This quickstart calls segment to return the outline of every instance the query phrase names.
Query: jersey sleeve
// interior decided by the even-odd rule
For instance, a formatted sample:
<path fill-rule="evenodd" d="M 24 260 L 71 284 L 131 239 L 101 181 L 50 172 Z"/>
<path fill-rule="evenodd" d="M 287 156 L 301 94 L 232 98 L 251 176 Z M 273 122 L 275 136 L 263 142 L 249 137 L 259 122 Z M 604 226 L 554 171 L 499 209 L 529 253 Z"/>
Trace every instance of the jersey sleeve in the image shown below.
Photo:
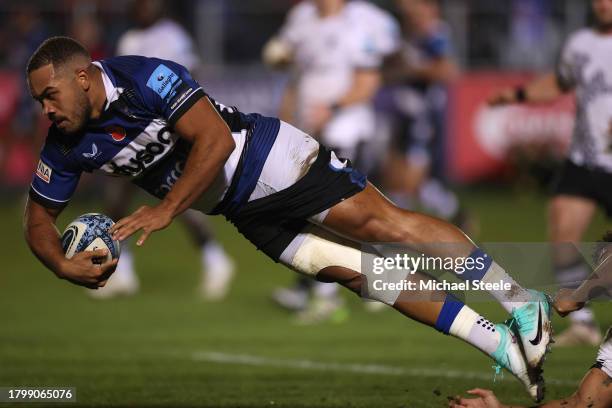
<path fill-rule="evenodd" d="M 47 208 L 62 208 L 66 206 L 71 198 L 78 184 L 82 171 L 76 168 L 67 157 L 67 150 L 61 146 L 53 135 L 52 128 L 40 155 L 40 158 L 35 170 L 30 188 L 29 195 L 32 200 Z"/>
<path fill-rule="evenodd" d="M 188 70 L 183 66 L 177 63 L 171 61 L 154 58 L 149 58 L 143 71 L 144 75 L 139 75 L 140 87 L 145 103 L 156 113 L 168 121 L 169 124 L 174 125 L 180 118 L 187 111 L 200 99 L 205 96 L 203 89 L 192 77 Z"/>

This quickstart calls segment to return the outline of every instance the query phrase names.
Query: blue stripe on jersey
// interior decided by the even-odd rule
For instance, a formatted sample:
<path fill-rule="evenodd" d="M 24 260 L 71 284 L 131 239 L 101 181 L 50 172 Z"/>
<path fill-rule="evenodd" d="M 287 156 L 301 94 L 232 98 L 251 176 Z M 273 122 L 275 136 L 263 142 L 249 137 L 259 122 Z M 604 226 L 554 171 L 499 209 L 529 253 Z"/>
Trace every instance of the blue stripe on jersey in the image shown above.
<path fill-rule="evenodd" d="M 239 211 L 243 204 L 245 204 L 254 190 L 268 156 L 280 130 L 280 119 L 264 117 L 258 114 L 252 114 L 245 116 L 254 120 L 254 122 L 251 133 L 247 138 L 238 167 L 234 175 L 233 179 L 224 199 L 212 210 L 211 215 L 222 214 L 229 219 Z"/>

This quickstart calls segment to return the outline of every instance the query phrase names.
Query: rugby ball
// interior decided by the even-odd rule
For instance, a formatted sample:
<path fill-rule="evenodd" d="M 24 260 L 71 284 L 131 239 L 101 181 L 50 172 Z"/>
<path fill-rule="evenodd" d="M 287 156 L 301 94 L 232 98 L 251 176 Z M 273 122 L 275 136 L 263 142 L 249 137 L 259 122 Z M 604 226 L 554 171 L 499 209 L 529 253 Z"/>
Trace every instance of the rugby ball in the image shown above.
<path fill-rule="evenodd" d="M 70 259 L 77 253 L 84 251 L 92 251 L 102 249 L 106 249 L 108 252 L 106 258 L 98 258 L 94 259 L 94 263 L 103 263 L 120 257 L 120 243 L 112 238 L 109 230 L 114 224 L 112 219 L 102 214 L 96 213 L 88 213 L 80 216 L 69 224 L 62 235 L 61 242 L 66 258 Z"/>

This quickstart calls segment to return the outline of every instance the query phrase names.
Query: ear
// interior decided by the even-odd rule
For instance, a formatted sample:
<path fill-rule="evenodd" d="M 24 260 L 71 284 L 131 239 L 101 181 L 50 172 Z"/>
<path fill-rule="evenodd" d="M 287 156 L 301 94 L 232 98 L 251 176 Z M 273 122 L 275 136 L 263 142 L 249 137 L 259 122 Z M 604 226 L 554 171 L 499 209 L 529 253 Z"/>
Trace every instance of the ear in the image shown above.
<path fill-rule="evenodd" d="M 77 69 L 76 73 L 76 77 L 77 81 L 81 87 L 84 91 L 88 91 L 91 85 L 91 79 L 89 73 L 89 71 L 87 67 L 83 68 L 81 68 Z"/>

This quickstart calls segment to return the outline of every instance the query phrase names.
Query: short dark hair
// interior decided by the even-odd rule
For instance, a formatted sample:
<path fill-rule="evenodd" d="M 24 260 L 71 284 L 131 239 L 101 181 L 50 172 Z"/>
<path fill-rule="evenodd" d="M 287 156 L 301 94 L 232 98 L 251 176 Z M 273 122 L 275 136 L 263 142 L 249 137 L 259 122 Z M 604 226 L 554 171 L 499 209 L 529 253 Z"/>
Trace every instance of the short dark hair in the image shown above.
<path fill-rule="evenodd" d="M 89 53 L 84 46 L 77 41 L 69 37 L 63 36 L 55 36 L 47 39 L 42 43 L 32 55 L 27 63 L 26 72 L 28 74 L 35 70 L 47 65 L 51 64 L 55 67 L 60 66 L 76 56 L 83 56 L 87 58 L 91 58 Z"/>

